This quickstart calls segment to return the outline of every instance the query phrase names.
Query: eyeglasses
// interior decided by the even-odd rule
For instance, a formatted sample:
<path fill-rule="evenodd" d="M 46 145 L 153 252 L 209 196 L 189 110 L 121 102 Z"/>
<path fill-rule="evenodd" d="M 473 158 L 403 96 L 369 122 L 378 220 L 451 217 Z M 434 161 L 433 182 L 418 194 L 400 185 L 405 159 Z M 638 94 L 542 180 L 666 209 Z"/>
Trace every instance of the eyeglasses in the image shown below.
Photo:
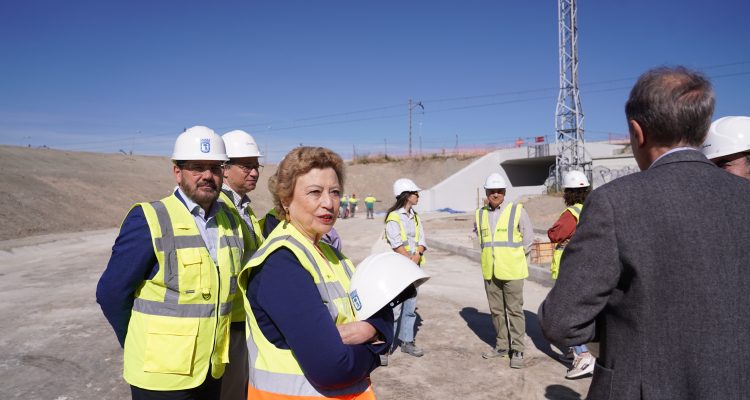
<path fill-rule="evenodd" d="M 486 189 L 486 193 L 489 194 L 503 194 L 503 196 L 506 192 L 506 190 L 504 189 Z"/>
<path fill-rule="evenodd" d="M 252 170 L 256 170 L 260 173 L 263 169 L 263 165 L 257 163 L 253 164 L 245 164 L 225 163 L 226 167 L 229 167 L 233 165 L 236 166 L 241 169 L 243 173 L 248 173 L 252 171 Z"/>
<path fill-rule="evenodd" d="M 408 192 L 411 194 L 409 195 L 417 195 L 415 196 L 419 197 L 419 192 L 417 191 Z"/>
<path fill-rule="evenodd" d="M 213 174 L 218 175 L 222 174 L 223 170 L 223 164 L 208 164 L 186 163 L 178 165 L 178 167 L 191 173 L 194 175 L 198 175 L 201 174 L 207 170 Z"/>

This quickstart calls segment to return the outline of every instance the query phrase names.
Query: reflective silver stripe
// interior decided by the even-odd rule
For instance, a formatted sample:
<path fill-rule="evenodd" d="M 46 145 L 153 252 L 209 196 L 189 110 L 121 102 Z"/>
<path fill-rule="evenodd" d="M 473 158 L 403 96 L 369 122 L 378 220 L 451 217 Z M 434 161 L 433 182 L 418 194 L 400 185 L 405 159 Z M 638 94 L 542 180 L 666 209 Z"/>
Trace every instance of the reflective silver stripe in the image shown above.
<path fill-rule="evenodd" d="M 225 302 L 220 304 L 219 310 L 220 316 L 225 316 L 230 314 L 232 310 L 232 302 Z"/>
<path fill-rule="evenodd" d="M 215 305 L 211 304 L 182 304 L 162 302 L 147 300 L 137 297 L 134 301 L 133 310 L 144 314 L 175 317 L 183 317 L 206 318 L 214 316 Z M 229 309 L 231 312 L 231 304 L 229 304 Z"/>
<path fill-rule="evenodd" d="M 576 210 L 579 215 L 582 209 L 581 207 L 578 207 L 574 205 L 575 206 L 572 206 L 570 207 Z"/>
<path fill-rule="evenodd" d="M 344 256 L 338 250 L 331 246 L 327 244 L 326 244 L 331 250 L 340 262 L 349 280 L 351 280 L 351 279 L 354 267 L 349 264 Z"/>
<path fill-rule="evenodd" d="M 484 207 L 481 207 L 479 211 L 479 216 L 477 224 L 478 234 L 481 246 L 483 248 L 485 247 L 483 242 L 483 238 L 481 230 L 482 230 L 483 219 L 485 211 L 486 211 Z M 489 222 L 488 220 L 488 224 L 489 226 Z M 494 236 L 494 232 L 492 235 Z"/>
<path fill-rule="evenodd" d="M 236 276 L 232 276 L 230 277 L 229 288 L 229 293 L 232 294 L 236 293 L 237 287 L 238 286 L 237 282 L 237 278 Z"/>
<path fill-rule="evenodd" d="M 495 242 L 490 242 L 482 243 L 481 246 L 482 249 L 490 247 L 492 248 L 497 247 L 522 247 L 524 243 L 520 242 L 502 242 L 499 241 Z"/>
<path fill-rule="evenodd" d="M 320 267 L 313 256 L 305 246 L 292 236 L 288 236 L 287 240 L 304 252 L 310 262 L 318 275 L 319 281 L 316 285 L 323 301 L 327 307 L 333 320 L 337 319 L 339 312 L 333 300 L 337 298 L 348 297 L 348 295 L 341 284 L 337 281 L 333 282 L 326 282 L 321 271 Z M 333 292 L 333 297 L 331 294 Z"/>
<path fill-rule="evenodd" d="M 240 240 L 238 236 L 224 236 L 225 241 L 220 241 L 220 248 L 229 247 L 233 247 L 242 250 L 243 248 L 242 242 Z"/>
<path fill-rule="evenodd" d="M 508 240 L 506 240 L 510 243 L 514 243 L 514 239 L 513 235 L 515 228 L 515 223 L 514 225 L 515 217 L 516 213 L 519 206 L 519 203 L 515 203 L 512 208 L 508 224 Z"/>
<path fill-rule="evenodd" d="M 338 315 L 338 311 L 332 299 L 348 297 L 348 293 L 344 289 L 340 282 L 326 282 L 323 278 L 320 268 L 313 256 L 303 244 L 290 235 L 284 235 L 275 237 L 269 241 L 264 242 L 264 244 L 250 259 L 251 262 L 264 256 L 268 250 L 278 241 L 286 241 L 290 244 L 296 247 L 304 253 L 313 267 L 317 276 L 318 283 L 316 285 L 323 301 L 328 309 L 332 319 L 336 319 Z M 335 294 L 332 297 L 331 293 Z"/>
<path fill-rule="evenodd" d="M 156 213 L 161 230 L 161 237 L 158 243 L 161 247 L 164 254 L 164 280 L 167 290 L 165 296 L 165 302 L 172 303 L 176 303 L 179 296 L 179 271 L 176 250 L 175 236 L 173 230 L 171 219 L 168 212 L 165 204 L 160 201 L 150 203 Z M 175 292 L 170 296 L 170 291 Z"/>
<path fill-rule="evenodd" d="M 162 237 L 155 240 L 157 251 L 164 251 L 163 248 L 172 244 L 174 245 L 174 249 L 178 249 L 195 248 L 206 247 L 202 237 L 199 235 L 189 235 L 187 236 L 175 236 L 168 238 Z M 167 242 L 169 243 L 162 243 Z"/>
<path fill-rule="evenodd" d="M 332 398 L 349 395 L 362 393 L 366 391 L 371 384 L 368 378 L 363 379 L 356 383 L 341 389 L 331 390 L 324 390 L 318 389 L 311 385 L 304 375 L 297 375 L 277 373 L 261 370 L 253 370 L 251 367 L 251 375 L 250 384 L 258 390 L 288 395 Z"/>

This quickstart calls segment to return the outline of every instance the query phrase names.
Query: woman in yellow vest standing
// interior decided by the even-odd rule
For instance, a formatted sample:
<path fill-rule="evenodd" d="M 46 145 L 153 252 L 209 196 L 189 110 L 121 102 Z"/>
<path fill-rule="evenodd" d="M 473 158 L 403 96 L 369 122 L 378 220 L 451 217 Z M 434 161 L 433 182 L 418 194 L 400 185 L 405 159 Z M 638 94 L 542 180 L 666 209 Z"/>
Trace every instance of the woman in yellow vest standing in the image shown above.
<path fill-rule="evenodd" d="M 385 236 L 393 251 L 408 257 L 416 264 L 422 266 L 424 262 L 423 255 L 427 248 L 424 236 L 424 230 L 420 220 L 413 206 L 418 205 L 420 188 L 412 181 L 406 178 L 401 178 L 394 182 L 393 189 L 396 201 L 386 213 L 386 219 Z M 416 290 L 400 305 L 393 308 L 395 337 L 401 341 L 401 351 L 419 358 L 424 355 L 424 351 L 417 347 L 414 340 L 414 327 L 416 320 Z"/>
<path fill-rule="evenodd" d="M 583 208 L 583 204 L 590 190 L 590 183 L 584 174 L 579 171 L 570 171 L 563 176 L 564 201 L 567 208 L 562 212 L 559 218 L 548 231 L 548 236 L 551 242 L 556 244 L 551 265 L 552 278 L 556 280 L 559 272 L 560 261 L 566 245 L 575 233 L 580 214 Z M 587 346 L 584 344 L 574 347 L 562 359 L 574 362 L 565 377 L 571 379 L 578 378 L 593 373 L 596 359 L 589 353 Z"/>
<path fill-rule="evenodd" d="M 338 251 L 321 241 L 321 237 L 330 231 L 337 218 L 340 197 L 343 190 L 343 162 L 337 154 L 325 148 L 298 147 L 285 156 L 269 184 L 280 223 L 269 235 L 240 273 L 239 284 L 245 302 L 250 376 L 248 399 L 298 399 L 331 398 L 353 400 L 375 398 L 368 375 L 380 364 L 380 355 L 386 352 L 393 340 L 392 313 L 387 306 L 363 321 L 356 321 L 349 293 L 350 279 L 354 271 L 352 263 Z"/>

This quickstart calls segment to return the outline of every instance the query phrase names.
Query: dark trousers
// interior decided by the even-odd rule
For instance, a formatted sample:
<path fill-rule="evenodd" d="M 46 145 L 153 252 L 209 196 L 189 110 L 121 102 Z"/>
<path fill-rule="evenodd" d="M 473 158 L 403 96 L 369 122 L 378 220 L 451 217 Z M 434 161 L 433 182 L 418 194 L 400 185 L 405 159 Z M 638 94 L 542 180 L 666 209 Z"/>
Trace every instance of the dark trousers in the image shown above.
<path fill-rule="evenodd" d="M 183 390 L 159 391 L 149 390 L 137 387 L 131 385 L 132 400 L 219 400 L 221 389 L 221 379 L 214 379 L 209 372 L 205 380 L 202 384 L 195 388 Z"/>

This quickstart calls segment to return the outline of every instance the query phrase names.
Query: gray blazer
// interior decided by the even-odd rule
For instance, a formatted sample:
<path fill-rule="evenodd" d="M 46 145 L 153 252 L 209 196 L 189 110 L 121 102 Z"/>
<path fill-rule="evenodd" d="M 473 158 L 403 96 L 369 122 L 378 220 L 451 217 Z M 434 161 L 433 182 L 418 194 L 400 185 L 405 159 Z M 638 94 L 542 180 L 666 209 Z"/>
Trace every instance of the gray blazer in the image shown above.
<path fill-rule="evenodd" d="M 645 171 L 617 179 L 592 192 L 587 199 L 576 233 L 564 252 L 558 280 L 539 309 L 539 315 L 544 335 L 553 343 L 565 347 L 599 339 L 600 350 L 588 398 L 595 399 L 750 399 L 750 182 L 718 169 L 698 151 L 686 150 L 666 155 Z"/>

